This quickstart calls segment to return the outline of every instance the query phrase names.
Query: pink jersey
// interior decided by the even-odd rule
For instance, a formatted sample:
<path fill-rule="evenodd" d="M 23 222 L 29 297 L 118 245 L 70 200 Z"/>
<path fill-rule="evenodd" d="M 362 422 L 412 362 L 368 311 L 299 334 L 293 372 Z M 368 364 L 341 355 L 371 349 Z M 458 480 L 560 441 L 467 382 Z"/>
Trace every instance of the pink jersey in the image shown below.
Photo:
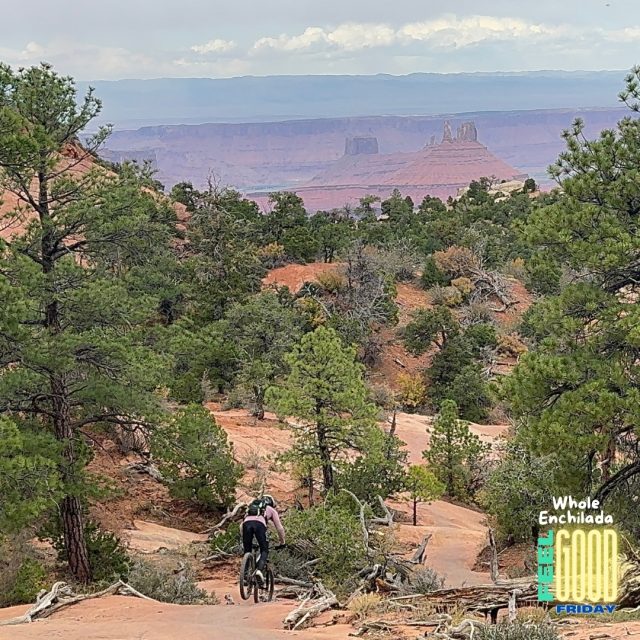
<path fill-rule="evenodd" d="M 264 515 L 257 515 L 255 516 L 249 515 L 245 517 L 244 522 L 253 521 L 262 522 L 266 527 L 270 521 L 273 523 L 279 536 L 280 544 L 285 544 L 285 532 L 280 520 L 278 512 L 272 506 L 267 506 Z"/>

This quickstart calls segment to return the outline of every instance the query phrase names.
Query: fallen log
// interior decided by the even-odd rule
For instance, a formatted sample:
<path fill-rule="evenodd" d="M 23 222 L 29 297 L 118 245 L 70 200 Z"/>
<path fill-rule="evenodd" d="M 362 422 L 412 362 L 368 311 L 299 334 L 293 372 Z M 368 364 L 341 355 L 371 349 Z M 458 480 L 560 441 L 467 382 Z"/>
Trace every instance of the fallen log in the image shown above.
<path fill-rule="evenodd" d="M 422 600 L 431 603 L 437 608 L 446 609 L 450 607 L 458 607 L 470 612 L 489 613 L 493 614 L 502 608 L 508 608 L 511 599 L 514 605 L 532 605 L 537 603 L 537 584 L 534 580 L 525 586 L 520 586 L 516 595 L 512 595 L 515 587 L 511 584 L 498 585 L 500 584 L 481 585 L 466 587 L 442 589 L 423 595 Z"/>
<path fill-rule="evenodd" d="M 144 462 L 140 462 L 128 464 L 125 469 L 130 472 L 149 475 L 153 479 L 159 482 L 164 482 L 164 479 L 161 473 L 155 464 L 150 461 L 146 461 Z"/>
<path fill-rule="evenodd" d="M 301 587 L 309 589 L 312 589 L 314 585 L 312 583 L 304 581 L 289 578 L 278 574 L 275 577 L 275 583 L 282 584 L 292 586 Z"/>
<path fill-rule="evenodd" d="M 123 581 L 119 581 L 101 591 L 91 594 L 84 594 L 76 595 L 68 584 L 64 582 L 56 582 L 50 591 L 40 593 L 35 604 L 23 615 L 12 619 L 0 622 L 0 626 L 9 626 L 33 622 L 34 620 L 48 617 L 61 609 L 86 600 L 112 595 L 121 595 L 138 597 L 147 600 L 157 602 L 139 592 Z"/>
<path fill-rule="evenodd" d="M 290 630 L 296 630 L 302 628 L 321 613 L 338 605 L 338 601 L 335 595 L 323 586 L 321 582 L 318 582 L 299 606 L 288 614 L 283 621 L 284 628 Z"/>

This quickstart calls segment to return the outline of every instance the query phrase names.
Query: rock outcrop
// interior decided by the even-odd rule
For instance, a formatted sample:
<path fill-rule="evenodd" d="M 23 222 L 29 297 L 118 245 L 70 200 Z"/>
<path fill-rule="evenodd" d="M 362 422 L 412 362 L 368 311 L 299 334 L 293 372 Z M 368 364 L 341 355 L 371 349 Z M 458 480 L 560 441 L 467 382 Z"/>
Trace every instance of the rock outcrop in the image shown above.
<path fill-rule="evenodd" d="M 449 142 L 453 142 L 452 131 L 451 126 L 449 121 L 445 121 L 444 126 L 443 136 L 442 139 L 442 143 Z"/>
<path fill-rule="evenodd" d="M 349 156 L 364 155 L 374 155 L 379 153 L 379 147 L 377 138 L 374 136 L 357 136 L 345 138 L 345 155 Z"/>
<path fill-rule="evenodd" d="M 457 130 L 457 141 L 467 141 L 476 142 L 478 138 L 477 130 L 474 122 L 465 122 L 460 125 Z"/>
<path fill-rule="evenodd" d="M 308 183 L 296 189 L 309 209 L 340 207 L 346 202 L 356 203 L 359 197 L 370 194 L 387 197 L 395 187 L 418 203 L 427 194 L 445 198 L 455 195 L 472 181 L 484 177 L 492 177 L 500 181 L 526 177 L 522 172 L 512 167 L 497 157 L 478 141 L 478 133 L 474 122 L 463 122 L 458 126 L 454 138 L 450 121 L 446 121 L 443 126 L 442 142 L 436 145 L 432 139 L 422 150 L 406 153 L 374 154 L 348 154 L 331 165 Z"/>

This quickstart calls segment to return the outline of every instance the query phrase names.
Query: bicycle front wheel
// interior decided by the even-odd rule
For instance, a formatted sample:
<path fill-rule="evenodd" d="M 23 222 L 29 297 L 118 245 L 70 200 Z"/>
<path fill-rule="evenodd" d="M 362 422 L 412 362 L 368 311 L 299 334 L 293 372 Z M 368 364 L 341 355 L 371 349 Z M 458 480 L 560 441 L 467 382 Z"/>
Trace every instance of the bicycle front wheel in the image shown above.
<path fill-rule="evenodd" d="M 266 594 L 267 600 L 269 603 L 273 599 L 275 583 L 273 571 L 270 567 L 267 567 L 266 578 Z"/>
<path fill-rule="evenodd" d="M 252 553 L 246 553 L 243 557 L 240 570 L 239 585 L 241 598 L 245 600 L 249 599 L 254 588 L 257 592 L 257 585 L 253 585 L 255 566 L 255 561 Z"/>

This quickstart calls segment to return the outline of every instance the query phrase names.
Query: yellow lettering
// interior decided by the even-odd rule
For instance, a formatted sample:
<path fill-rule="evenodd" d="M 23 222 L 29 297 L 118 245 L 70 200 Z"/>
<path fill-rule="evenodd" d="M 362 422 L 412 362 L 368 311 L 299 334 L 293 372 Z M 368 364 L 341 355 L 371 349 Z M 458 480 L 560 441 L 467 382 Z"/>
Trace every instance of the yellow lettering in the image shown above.
<path fill-rule="evenodd" d="M 583 602 L 586 596 L 586 583 L 585 576 L 587 568 L 586 561 L 586 536 L 584 531 L 580 530 L 575 530 L 572 536 L 571 545 L 571 552 L 572 562 L 571 566 L 572 598 L 574 602 Z"/>
<path fill-rule="evenodd" d="M 556 551 L 555 555 L 556 561 L 556 568 L 555 572 L 556 582 L 555 594 L 558 601 L 563 602 L 567 602 L 571 600 L 571 585 L 570 550 L 567 546 L 571 536 L 567 530 L 561 529 L 556 536 Z"/>
<path fill-rule="evenodd" d="M 617 532 L 612 529 L 605 529 L 603 533 L 603 563 L 602 572 L 604 580 L 602 599 L 606 603 L 611 603 L 616 601 L 618 593 L 618 539 Z"/>

